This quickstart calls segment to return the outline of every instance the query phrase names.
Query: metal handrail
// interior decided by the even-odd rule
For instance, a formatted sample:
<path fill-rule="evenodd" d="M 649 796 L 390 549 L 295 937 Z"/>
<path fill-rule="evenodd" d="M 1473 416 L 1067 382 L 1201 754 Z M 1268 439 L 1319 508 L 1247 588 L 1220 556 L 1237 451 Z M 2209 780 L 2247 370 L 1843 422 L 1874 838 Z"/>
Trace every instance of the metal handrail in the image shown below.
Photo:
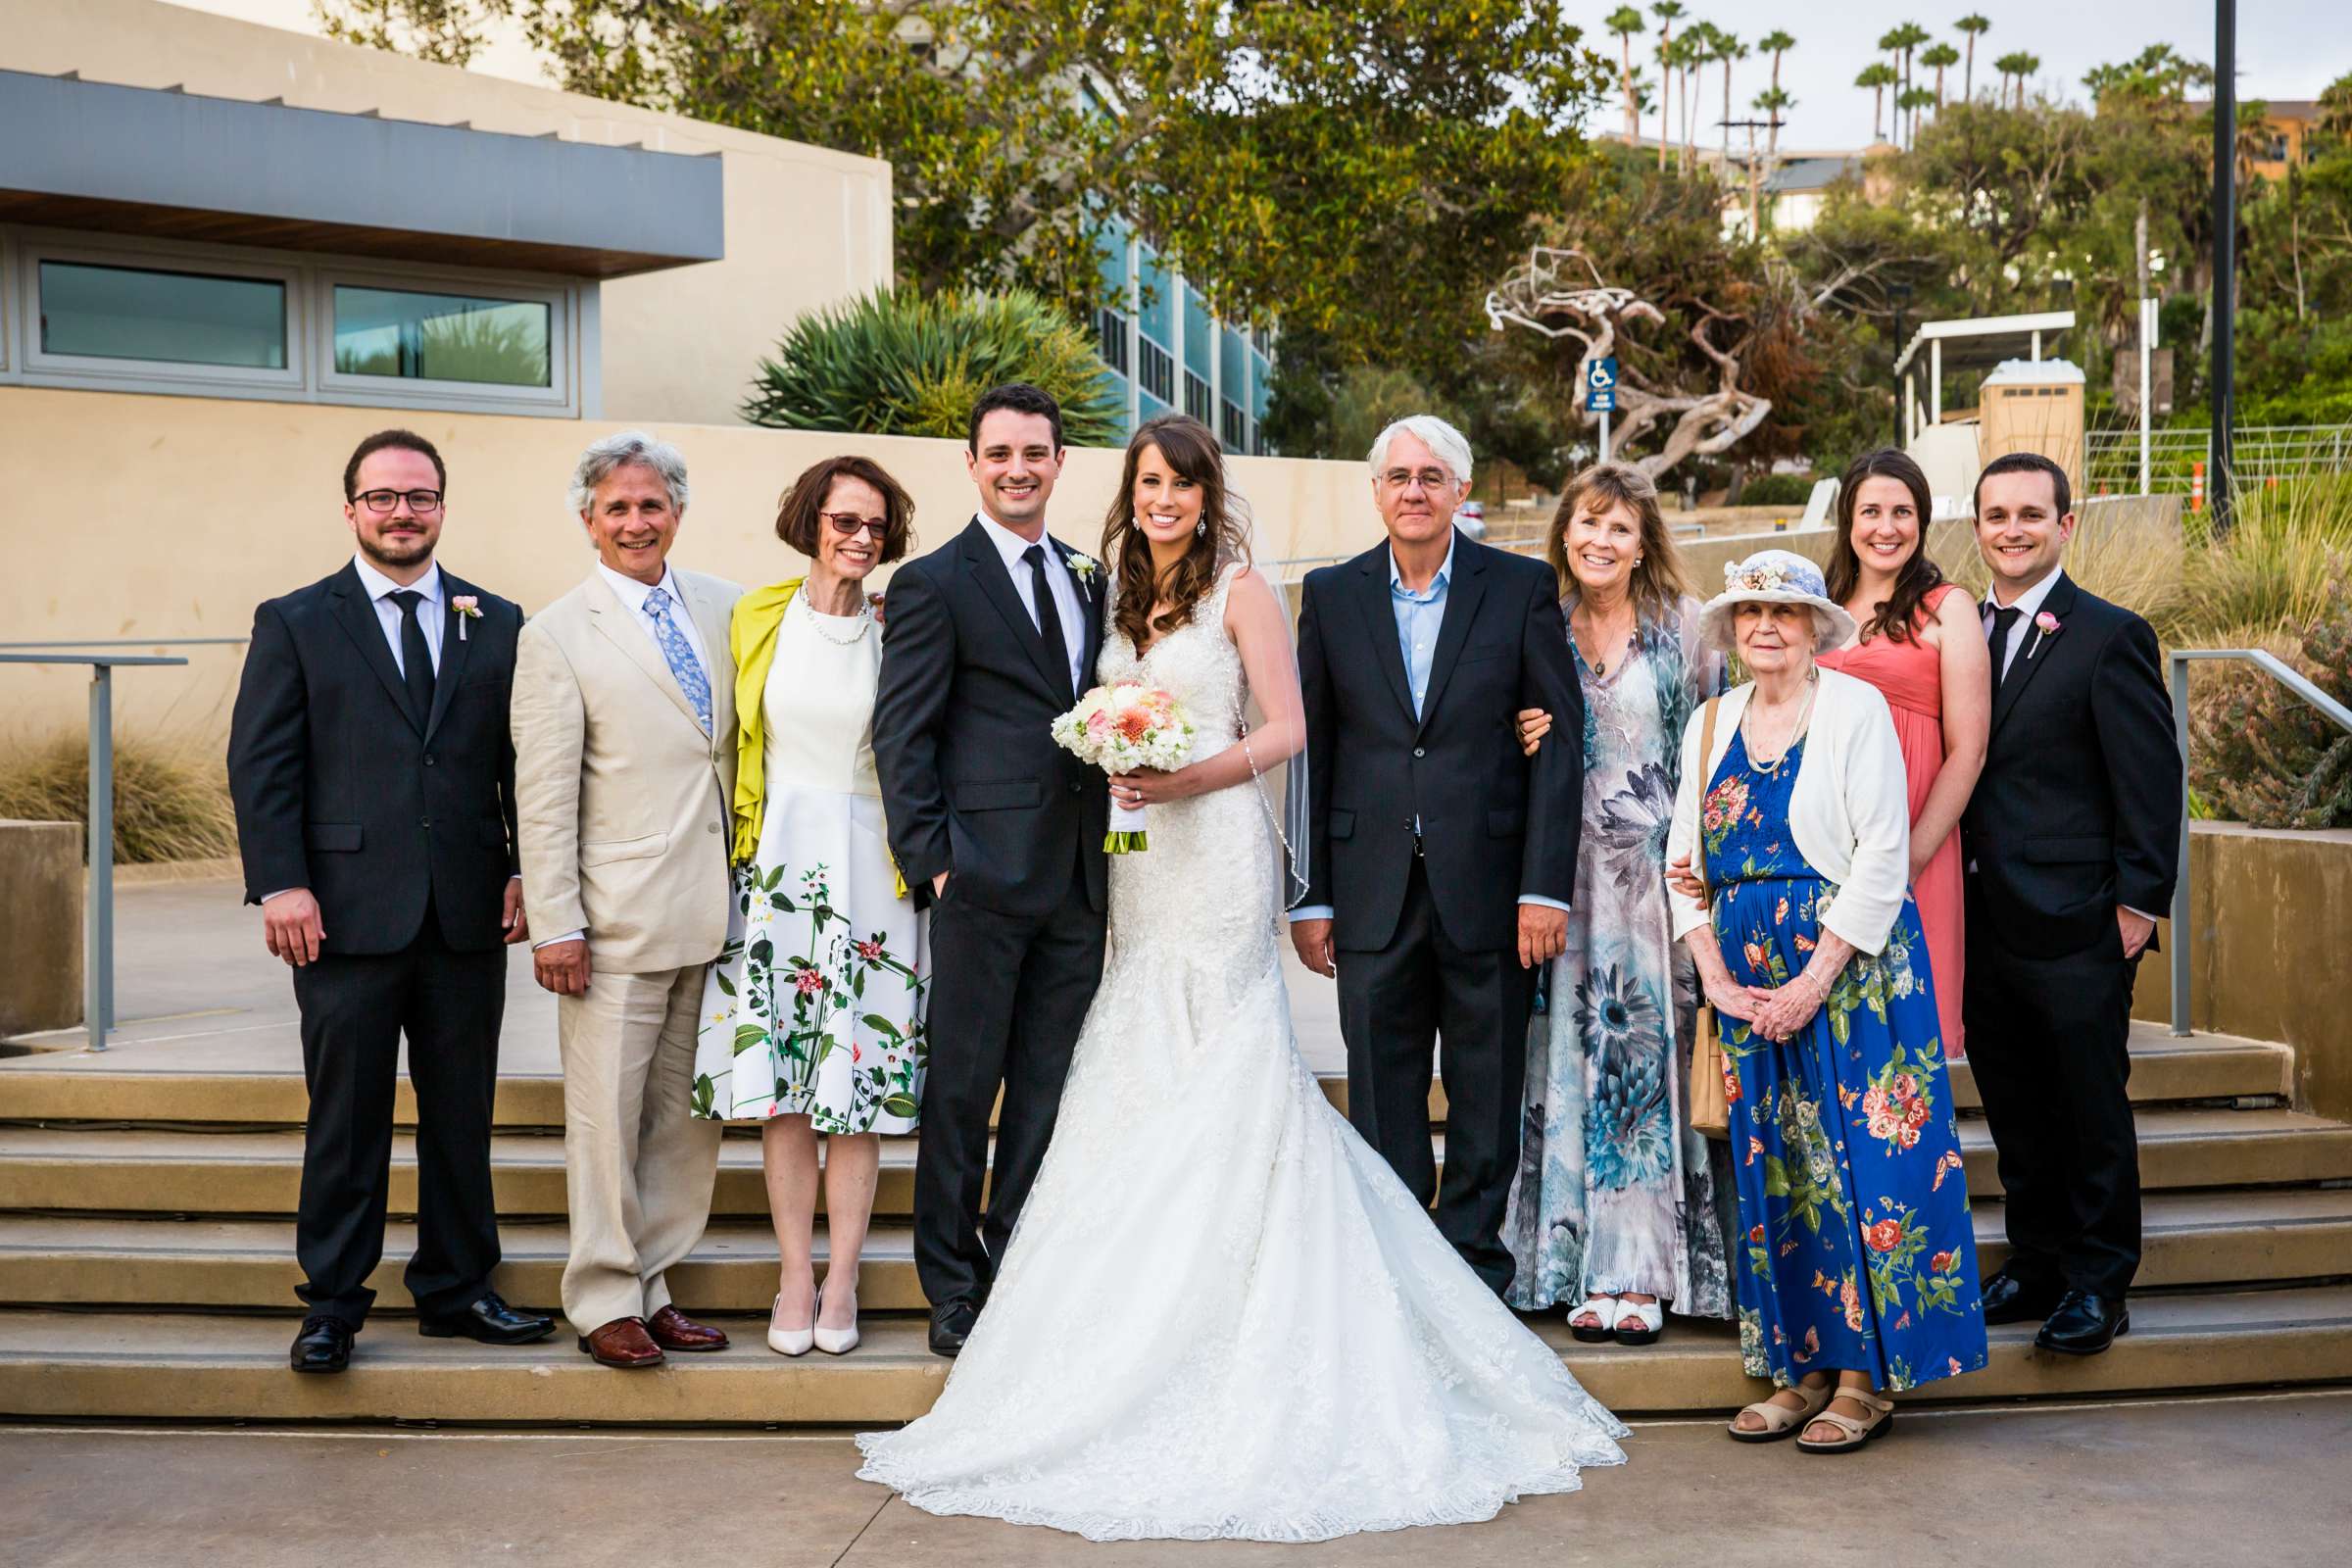
<path fill-rule="evenodd" d="M 2176 739 L 2185 767 L 2189 742 L 2189 662 L 2238 661 L 2253 664 L 2314 707 L 2332 723 L 2352 734 L 2352 711 L 2273 654 L 2255 649 L 2174 650 L 2170 655 L 2170 683 L 2175 715 Z M 2172 1014 L 2170 1033 L 2175 1037 L 2189 1037 L 2190 996 L 2189 937 L 2191 924 L 2192 875 L 2190 854 L 2190 819 L 2184 795 L 2180 824 L 2179 865 L 2171 913 L 2172 937 Z"/>
<path fill-rule="evenodd" d="M 173 656 L 112 654 L 0 652 L 0 663 L 85 664 L 92 667 L 88 715 L 88 823 L 85 831 L 90 895 L 85 910 L 84 1004 L 88 1050 L 107 1051 L 107 1035 L 115 1020 L 113 886 L 114 760 L 112 729 L 112 671 L 119 666 L 185 666 L 188 659 Z"/>

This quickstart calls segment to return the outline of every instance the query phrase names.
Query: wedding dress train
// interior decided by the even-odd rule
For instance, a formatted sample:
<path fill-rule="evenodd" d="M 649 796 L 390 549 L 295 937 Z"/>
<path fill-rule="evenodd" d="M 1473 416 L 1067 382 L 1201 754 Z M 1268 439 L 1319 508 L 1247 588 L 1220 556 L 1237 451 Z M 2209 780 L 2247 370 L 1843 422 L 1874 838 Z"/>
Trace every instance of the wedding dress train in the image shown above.
<path fill-rule="evenodd" d="M 1047 1525 L 1100 1540 L 1157 1538 L 1316 1542 L 1355 1532 L 1485 1520 L 1521 1495 L 1577 1490 L 1580 1466 L 1622 1463 L 1619 1424 L 1461 1261 L 1393 1172 L 1333 1108 L 1297 1051 L 1278 945 L 1280 857 L 1257 790 L 1247 784 L 1149 809 L 1150 850 L 1111 862 L 1110 957 L 1073 1058 L 1053 1142 L 984 1310 L 932 1412 L 899 1432 L 861 1434 L 862 1478 L 890 1485 L 923 1510 Z M 1139 658 L 1115 631 L 1102 653 L 1102 680 L 1143 680 L 1175 693 L 1197 724 L 1196 759 L 1220 752 L 1239 737 L 1241 662 L 1222 624 L 1226 578 L 1190 622 Z"/>

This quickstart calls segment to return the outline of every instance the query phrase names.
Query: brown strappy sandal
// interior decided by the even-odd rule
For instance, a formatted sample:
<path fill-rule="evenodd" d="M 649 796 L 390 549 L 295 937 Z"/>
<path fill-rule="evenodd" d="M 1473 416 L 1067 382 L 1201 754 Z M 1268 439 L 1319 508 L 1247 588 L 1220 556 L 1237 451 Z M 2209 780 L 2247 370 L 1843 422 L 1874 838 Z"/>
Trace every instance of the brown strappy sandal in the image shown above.
<path fill-rule="evenodd" d="M 1792 1392 L 1807 1401 L 1802 1408 L 1794 1409 L 1773 1403 L 1769 1398 L 1746 1405 L 1738 1415 L 1755 1414 L 1766 1424 L 1759 1430 L 1743 1430 L 1738 1424 L 1738 1416 L 1728 1428 L 1729 1434 L 1735 1441 L 1752 1444 L 1779 1442 L 1796 1434 L 1824 1411 L 1838 1392 L 1833 1380 L 1817 1389 L 1808 1388 L 1800 1381 L 1783 1392 Z"/>
<path fill-rule="evenodd" d="M 1829 1409 L 1827 1405 L 1804 1425 L 1827 1423 L 1845 1435 L 1840 1439 L 1831 1443 L 1810 1442 L 1800 1436 L 1795 1446 L 1800 1452 L 1822 1454 L 1842 1453 L 1859 1449 L 1890 1429 L 1894 1410 L 1893 1402 L 1874 1392 L 1851 1388 L 1838 1390 L 1836 1396 L 1849 1398 L 1876 1413 L 1867 1421 L 1858 1421 Z"/>

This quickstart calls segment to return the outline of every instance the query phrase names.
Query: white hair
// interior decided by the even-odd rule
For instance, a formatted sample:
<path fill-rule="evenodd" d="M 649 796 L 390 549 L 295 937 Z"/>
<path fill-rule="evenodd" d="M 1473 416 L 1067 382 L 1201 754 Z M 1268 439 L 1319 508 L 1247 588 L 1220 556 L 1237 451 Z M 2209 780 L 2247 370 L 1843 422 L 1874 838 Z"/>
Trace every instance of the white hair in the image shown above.
<path fill-rule="evenodd" d="M 674 512 L 683 513 L 688 506 L 689 492 L 686 463 L 680 450 L 642 431 L 630 430 L 604 437 L 588 447 L 575 466 L 567 494 L 570 507 L 575 514 L 584 514 L 592 506 L 596 489 L 618 468 L 635 464 L 652 469 L 664 483 Z"/>
<path fill-rule="evenodd" d="M 1381 431 L 1370 448 L 1367 460 L 1376 480 L 1386 466 L 1391 444 L 1399 433 L 1409 433 L 1418 438 L 1452 474 L 1457 485 L 1466 490 L 1471 483 L 1473 459 L 1469 442 L 1452 424 L 1433 415 L 1414 415 L 1395 421 Z"/>

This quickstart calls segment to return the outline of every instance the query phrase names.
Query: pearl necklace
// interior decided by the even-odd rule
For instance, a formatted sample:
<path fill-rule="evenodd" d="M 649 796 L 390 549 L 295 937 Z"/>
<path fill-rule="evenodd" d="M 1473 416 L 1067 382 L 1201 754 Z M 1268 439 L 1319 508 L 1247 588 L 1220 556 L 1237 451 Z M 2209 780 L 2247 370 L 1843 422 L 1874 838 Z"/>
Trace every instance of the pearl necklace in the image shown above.
<path fill-rule="evenodd" d="M 1807 675 L 1807 689 L 1803 703 L 1777 757 L 1767 765 L 1758 763 L 1751 732 L 1747 760 L 1750 770 L 1763 775 L 1777 777 L 1788 760 L 1788 756 L 1805 730 L 1818 689 L 1818 670 Z M 1740 724 L 1743 734 L 1750 731 L 1749 719 L 1753 716 L 1756 706 L 1752 700 L 1742 712 Z"/>
<path fill-rule="evenodd" d="M 804 593 L 796 596 L 796 601 L 806 607 L 805 620 L 827 642 L 843 647 L 853 646 L 862 639 L 872 623 L 871 602 L 861 598 L 858 610 L 850 617 L 826 616 L 816 612 L 808 596 Z M 856 628 L 846 637 L 837 635 L 826 626 L 826 619 L 853 619 Z"/>

